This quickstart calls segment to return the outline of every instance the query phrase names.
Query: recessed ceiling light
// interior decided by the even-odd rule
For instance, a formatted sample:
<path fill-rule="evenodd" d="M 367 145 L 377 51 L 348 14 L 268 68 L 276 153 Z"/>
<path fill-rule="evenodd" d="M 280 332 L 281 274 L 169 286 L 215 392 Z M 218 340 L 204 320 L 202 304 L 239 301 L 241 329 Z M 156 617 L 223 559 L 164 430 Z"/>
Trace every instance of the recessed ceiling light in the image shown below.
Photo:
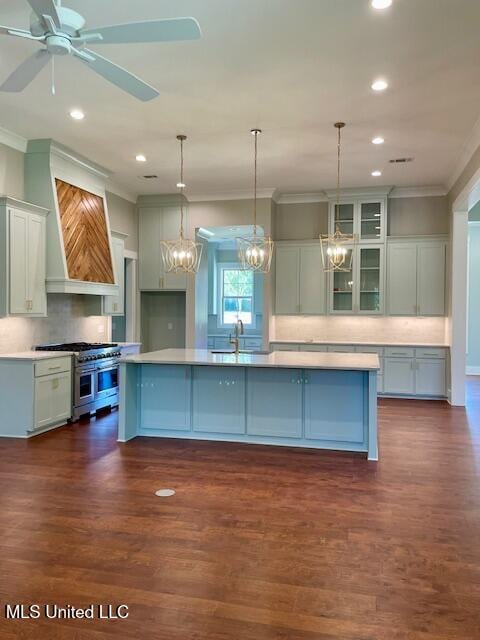
<path fill-rule="evenodd" d="M 386 90 L 388 87 L 388 83 L 383 79 L 377 79 L 372 83 L 371 88 L 375 91 L 380 92 Z"/>
<path fill-rule="evenodd" d="M 74 109 L 70 111 L 70 115 L 72 119 L 77 120 L 83 120 L 85 116 L 84 112 L 79 109 Z"/>
<path fill-rule="evenodd" d="M 378 177 L 382 176 L 382 172 L 380 170 L 376 170 L 371 173 L 371 175 L 374 177 Z"/>
<path fill-rule="evenodd" d="M 181 189 L 186 187 L 186 184 L 182 182 L 178 182 L 176 186 Z"/>
<path fill-rule="evenodd" d="M 393 0 L 371 0 L 371 6 L 376 9 L 384 9 L 389 8 L 392 4 Z"/>
<path fill-rule="evenodd" d="M 137 154 L 135 158 L 137 162 L 146 162 L 147 160 L 145 155 L 141 154 Z"/>
<path fill-rule="evenodd" d="M 372 138 L 372 143 L 375 145 L 380 145 L 384 143 L 385 141 L 383 137 L 379 136 Z"/>

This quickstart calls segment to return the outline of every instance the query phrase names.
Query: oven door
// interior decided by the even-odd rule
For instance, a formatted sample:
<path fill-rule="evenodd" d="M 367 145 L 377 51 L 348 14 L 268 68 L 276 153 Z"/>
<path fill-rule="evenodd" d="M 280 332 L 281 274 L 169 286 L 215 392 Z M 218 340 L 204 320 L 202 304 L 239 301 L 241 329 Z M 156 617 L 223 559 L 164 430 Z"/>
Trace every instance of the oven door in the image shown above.
<path fill-rule="evenodd" d="M 94 402 L 95 396 L 95 369 L 93 365 L 89 365 L 87 366 L 75 368 L 74 399 L 74 405 L 77 407 Z"/>
<path fill-rule="evenodd" d="M 109 397 L 110 396 L 118 394 L 119 380 L 119 370 L 118 361 L 111 361 L 100 364 L 98 364 L 95 372 L 96 378 L 95 400 L 98 401 Z"/>

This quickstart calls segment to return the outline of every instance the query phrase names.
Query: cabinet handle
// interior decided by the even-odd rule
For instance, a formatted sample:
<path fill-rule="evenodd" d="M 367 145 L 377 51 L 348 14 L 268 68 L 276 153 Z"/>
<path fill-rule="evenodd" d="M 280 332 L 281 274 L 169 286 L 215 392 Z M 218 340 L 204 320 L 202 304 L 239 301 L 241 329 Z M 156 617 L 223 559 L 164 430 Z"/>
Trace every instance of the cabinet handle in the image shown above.
<path fill-rule="evenodd" d="M 309 381 L 308 377 L 305 377 L 303 381 L 305 383 L 303 384 L 308 384 L 309 382 Z"/>
<path fill-rule="evenodd" d="M 161 277 L 159 279 L 159 286 L 160 288 L 164 288 L 164 279 L 165 278 Z"/>
<path fill-rule="evenodd" d="M 49 370 L 52 371 L 58 370 L 62 367 L 60 366 L 52 366 L 54 367 L 49 367 Z"/>

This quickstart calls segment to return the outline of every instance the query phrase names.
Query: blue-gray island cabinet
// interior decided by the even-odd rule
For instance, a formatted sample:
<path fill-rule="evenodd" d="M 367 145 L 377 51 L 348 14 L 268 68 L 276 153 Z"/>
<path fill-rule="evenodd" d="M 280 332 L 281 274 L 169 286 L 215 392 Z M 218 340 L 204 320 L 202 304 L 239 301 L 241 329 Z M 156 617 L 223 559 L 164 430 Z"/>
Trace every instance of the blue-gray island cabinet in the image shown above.
<path fill-rule="evenodd" d="M 379 362 L 377 354 L 343 353 L 276 352 L 264 355 L 244 354 L 213 354 L 209 351 L 190 349 L 167 349 L 161 351 L 129 356 L 120 361 L 120 378 L 119 441 L 124 442 L 138 436 L 149 436 L 226 441 L 365 452 L 370 460 L 378 460 L 377 431 L 377 374 Z"/>

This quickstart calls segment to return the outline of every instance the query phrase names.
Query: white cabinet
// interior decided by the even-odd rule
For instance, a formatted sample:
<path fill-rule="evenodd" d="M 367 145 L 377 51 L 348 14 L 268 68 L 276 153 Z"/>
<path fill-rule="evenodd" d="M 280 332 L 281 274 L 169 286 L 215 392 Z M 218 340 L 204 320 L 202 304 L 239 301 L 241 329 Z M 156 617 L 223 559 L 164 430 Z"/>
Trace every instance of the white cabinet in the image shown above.
<path fill-rule="evenodd" d="M 115 282 L 119 287 L 118 295 L 112 296 L 105 296 L 103 300 L 104 307 L 102 312 L 106 315 L 124 316 L 125 312 L 125 260 L 124 256 L 125 248 L 125 240 L 123 235 L 112 232 L 112 239 L 113 260 L 115 276 Z"/>
<path fill-rule="evenodd" d="M 334 233 L 337 228 L 344 234 L 354 234 L 358 243 L 384 243 L 386 231 L 387 193 L 382 191 L 377 195 L 361 196 L 349 198 L 342 198 L 338 206 L 334 198 L 330 200 L 329 211 L 329 233 Z"/>
<path fill-rule="evenodd" d="M 72 416 L 72 356 L 50 355 L 38 358 L 28 354 L 24 357 L 0 356 L 0 405 L 2 409 L 2 417 L 0 421 L 0 436 L 25 438 L 66 423 Z"/>
<path fill-rule="evenodd" d="M 383 390 L 385 394 L 415 395 L 415 379 L 414 360 L 407 358 L 386 357 L 384 361 Z"/>
<path fill-rule="evenodd" d="M 54 424 L 59 424 L 68 420 L 71 416 L 72 403 L 71 398 L 72 388 L 71 371 L 44 376 L 35 378 L 34 426 L 34 429 L 42 429 Z"/>
<path fill-rule="evenodd" d="M 277 315 L 321 315 L 325 313 L 325 275 L 322 267 L 320 246 L 319 242 L 306 244 L 290 243 L 278 244 L 276 249 L 275 302 L 275 311 Z"/>
<path fill-rule="evenodd" d="M 368 245 L 358 245 L 350 249 L 353 253 L 352 270 L 348 272 L 337 271 L 329 274 L 329 311 L 333 314 L 348 314 L 378 315 L 383 313 L 384 307 L 384 244 L 370 244 Z"/>
<path fill-rule="evenodd" d="M 165 272 L 162 259 L 160 244 L 162 240 L 174 240 L 179 237 L 180 227 L 180 205 L 161 198 L 150 198 L 139 199 L 139 282 L 140 290 L 152 291 L 173 290 L 186 290 L 187 278 L 186 274 Z"/>
<path fill-rule="evenodd" d="M 414 239 L 406 241 L 393 240 L 388 243 L 387 250 L 387 312 L 391 315 L 400 315 L 441 316 L 445 314 L 446 240 L 422 240 Z"/>
<path fill-rule="evenodd" d="M 46 218 L 48 211 L 36 206 L 9 198 L 0 198 L 0 315 L 45 316 L 47 312 L 46 299 Z"/>
<path fill-rule="evenodd" d="M 431 396 L 442 397 L 446 395 L 446 364 L 445 360 L 433 359 L 417 359 L 416 364 L 416 394 L 422 396 Z"/>

